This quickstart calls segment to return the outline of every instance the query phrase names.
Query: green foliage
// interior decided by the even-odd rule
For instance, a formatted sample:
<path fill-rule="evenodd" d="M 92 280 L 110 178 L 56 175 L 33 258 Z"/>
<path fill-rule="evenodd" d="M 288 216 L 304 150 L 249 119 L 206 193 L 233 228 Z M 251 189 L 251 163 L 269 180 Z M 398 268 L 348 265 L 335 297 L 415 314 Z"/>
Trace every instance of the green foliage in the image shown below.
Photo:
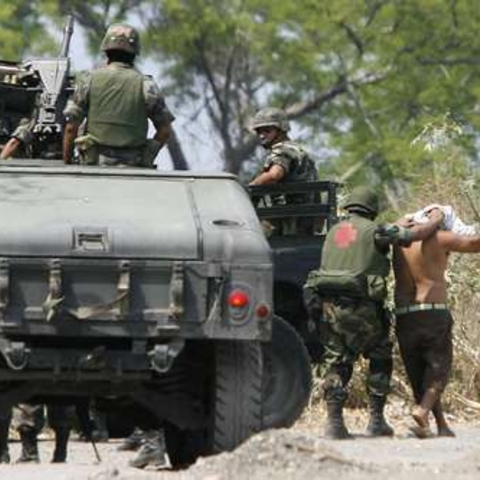
<path fill-rule="evenodd" d="M 406 0 L 401 2 L 360 0 L 315 1 L 217 0 L 48 0 L 41 2 L 12 0 L 0 8 L 0 18 L 17 18 L 17 25 L 2 29 L 4 56 L 26 49 L 26 37 L 17 33 L 36 18 L 31 12 L 37 11 L 61 24 L 60 20 L 71 10 L 87 33 L 92 55 L 98 55 L 98 45 L 107 25 L 114 21 L 132 21 L 144 24 L 142 55 L 157 59 L 161 65 L 162 83 L 178 104 L 189 104 L 195 112 L 205 112 L 214 133 L 222 146 L 226 169 L 237 174 L 254 155 L 256 144 L 248 129 L 249 118 L 258 108 L 270 105 L 283 107 L 300 130 L 302 139 L 308 145 L 322 148 L 322 173 L 336 176 L 349 183 L 370 183 L 382 189 L 390 205 L 397 209 L 399 200 L 427 175 L 441 173 L 442 155 L 429 155 L 411 143 L 428 124 L 438 122 L 448 115 L 465 128 L 460 143 L 470 162 L 477 162 L 476 143 L 480 127 L 478 111 L 480 63 L 479 11 L 476 0 Z M 27 15 L 11 14 L 12 5 L 29 10 Z"/>
<path fill-rule="evenodd" d="M 45 24 L 39 19 L 40 2 L 36 2 L 29 0 L 9 0 L 5 2 L 0 2 L 0 58 L 11 61 L 18 61 L 23 59 L 27 56 L 39 56 L 45 53 L 51 52 L 55 45 L 54 41 L 45 28 Z"/>

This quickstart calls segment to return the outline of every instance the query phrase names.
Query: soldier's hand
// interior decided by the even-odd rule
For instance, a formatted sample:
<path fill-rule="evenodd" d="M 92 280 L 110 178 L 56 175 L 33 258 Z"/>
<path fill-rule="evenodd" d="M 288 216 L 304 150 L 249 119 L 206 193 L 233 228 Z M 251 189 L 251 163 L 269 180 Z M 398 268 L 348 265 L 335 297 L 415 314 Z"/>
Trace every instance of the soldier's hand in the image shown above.
<path fill-rule="evenodd" d="M 393 243 L 397 244 L 401 246 L 407 246 L 411 244 L 411 239 L 412 235 L 409 229 L 395 224 L 382 224 L 377 227 L 375 234 L 375 239 L 383 243 Z"/>

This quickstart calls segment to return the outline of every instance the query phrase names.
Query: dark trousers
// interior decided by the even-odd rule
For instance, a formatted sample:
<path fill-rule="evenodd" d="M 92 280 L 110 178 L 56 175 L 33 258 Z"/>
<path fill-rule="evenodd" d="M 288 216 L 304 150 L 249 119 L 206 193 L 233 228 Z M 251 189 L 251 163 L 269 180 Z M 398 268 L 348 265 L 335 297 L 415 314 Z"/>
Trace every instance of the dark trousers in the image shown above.
<path fill-rule="evenodd" d="M 397 317 L 396 330 L 401 355 L 416 402 L 419 403 L 427 389 L 434 389 L 440 393 L 444 390 L 448 382 L 451 370 L 453 357 L 452 338 L 452 331 L 453 321 L 449 310 L 432 310 L 404 314 Z"/>

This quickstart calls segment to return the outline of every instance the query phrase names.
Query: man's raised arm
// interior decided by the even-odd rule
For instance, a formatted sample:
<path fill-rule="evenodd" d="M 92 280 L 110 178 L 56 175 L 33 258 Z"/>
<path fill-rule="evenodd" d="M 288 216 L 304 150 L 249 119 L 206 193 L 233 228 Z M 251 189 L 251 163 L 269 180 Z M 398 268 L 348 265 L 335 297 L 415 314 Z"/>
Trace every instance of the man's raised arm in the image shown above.
<path fill-rule="evenodd" d="M 439 231 L 436 236 L 438 244 L 447 251 L 457 252 L 464 253 L 480 253 L 480 235 L 474 235 L 468 236 L 460 235 L 451 231 Z"/>

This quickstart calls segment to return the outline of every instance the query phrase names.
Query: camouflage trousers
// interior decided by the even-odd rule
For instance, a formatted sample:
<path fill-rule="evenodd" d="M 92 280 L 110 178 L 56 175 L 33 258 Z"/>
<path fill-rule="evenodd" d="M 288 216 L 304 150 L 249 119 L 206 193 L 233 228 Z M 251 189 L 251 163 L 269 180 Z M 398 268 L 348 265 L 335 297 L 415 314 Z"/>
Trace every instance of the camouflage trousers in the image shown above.
<path fill-rule="evenodd" d="M 13 423 L 16 429 L 33 429 L 36 433 L 40 433 L 45 424 L 45 419 L 44 404 L 20 404 L 14 407 Z M 73 421 L 74 407 L 61 405 L 47 405 L 47 418 L 48 424 L 52 429 L 71 428 Z"/>
<path fill-rule="evenodd" d="M 323 371 L 324 375 L 323 389 L 326 400 L 335 395 L 345 400 L 347 393 L 347 387 L 352 375 L 354 363 L 358 360 L 361 355 L 369 360 L 369 369 L 367 379 L 367 388 L 370 395 L 385 396 L 389 391 L 393 364 L 392 359 L 392 343 L 390 339 L 390 321 L 387 311 L 381 304 L 367 301 L 339 298 L 323 301 L 324 317 L 327 325 L 326 333 Z"/>

